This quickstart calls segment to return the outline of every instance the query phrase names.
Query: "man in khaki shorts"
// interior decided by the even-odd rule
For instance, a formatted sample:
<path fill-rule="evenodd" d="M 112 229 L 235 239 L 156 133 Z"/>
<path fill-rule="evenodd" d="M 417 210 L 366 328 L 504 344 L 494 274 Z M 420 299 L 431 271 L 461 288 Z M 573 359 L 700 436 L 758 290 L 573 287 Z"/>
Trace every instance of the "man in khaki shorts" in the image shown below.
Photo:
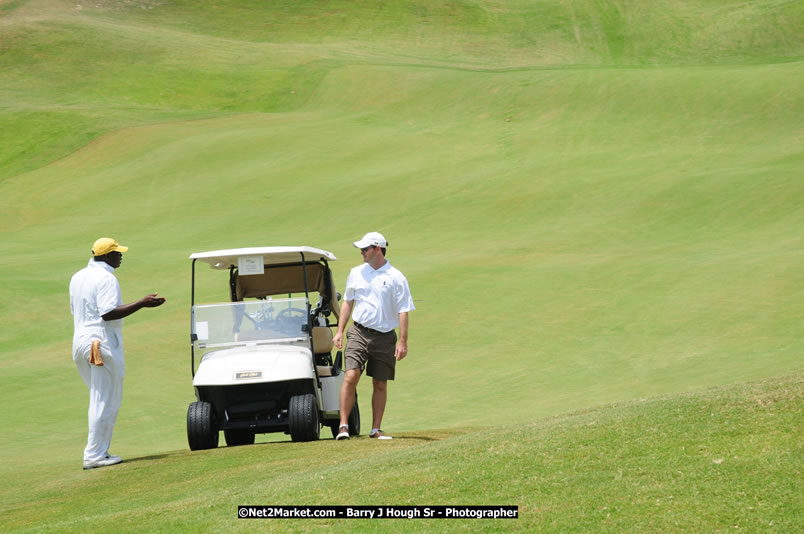
<path fill-rule="evenodd" d="M 370 232 L 352 245 L 361 250 L 364 263 L 352 269 L 347 279 L 344 300 L 341 307 L 338 329 L 333 341 L 338 348 L 342 348 L 345 327 L 351 316 L 353 323 L 348 332 L 345 353 L 346 372 L 340 395 L 340 427 L 336 440 L 349 439 L 348 417 L 353 407 L 357 385 L 364 369 L 373 379 L 373 394 L 372 399 L 373 421 L 369 437 L 379 439 L 393 439 L 380 429 L 387 399 L 387 382 L 395 378 L 395 363 L 407 356 L 408 313 L 415 309 L 407 281 L 403 274 L 391 265 L 385 257 L 388 241 L 378 232 Z M 399 332 L 398 339 L 395 330 L 398 326 Z"/>

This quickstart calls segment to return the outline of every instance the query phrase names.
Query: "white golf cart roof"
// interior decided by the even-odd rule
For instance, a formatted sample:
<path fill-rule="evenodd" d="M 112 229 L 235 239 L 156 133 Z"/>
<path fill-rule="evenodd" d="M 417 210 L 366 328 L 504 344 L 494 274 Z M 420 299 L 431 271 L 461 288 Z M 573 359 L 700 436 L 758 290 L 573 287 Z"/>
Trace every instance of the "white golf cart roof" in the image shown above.
<path fill-rule="evenodd" d="M 264 266 L 300 262 L 302 252 L 306 262 L 315 262 L 321 259 L 332 261 L 337 260 L 333 253 L 321 249 L 304 246 L 296 247 L 257 247 L 221 250 L 196 253 L 191 255 L 190 259 L 202 261 L 209 264 L 212 269 L 228 270 L 232 266 L 237 266 L 240 257 L 247 257 L 262 256 Z"/>

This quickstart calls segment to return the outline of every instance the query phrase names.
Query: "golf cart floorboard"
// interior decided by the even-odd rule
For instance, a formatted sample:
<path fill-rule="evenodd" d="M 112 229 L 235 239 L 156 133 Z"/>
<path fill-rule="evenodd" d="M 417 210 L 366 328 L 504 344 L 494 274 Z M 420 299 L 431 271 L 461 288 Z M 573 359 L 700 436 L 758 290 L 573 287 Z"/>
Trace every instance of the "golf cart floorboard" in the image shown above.
<path fill-rule="evenodd" d="M 257 434 L 261 433 L 286 432 L 289 430 L 289 420 L 287 416 L 280 419 L 264 419 L 242 420 L 229 421 L 220 425 L 220 430 L 250 430 Z"/>
<path fill-rule="evenodd" d="M 310 380 L 297 380 L 278 383 L 257 383 L 223 387 L 211 386 L 197 386 L 199 399 L 213 404 L 221 429 L 265 427 L 269 431 L 279 431 L 288 425 L 287 413 L 291 396 L 313 393 Z"/>

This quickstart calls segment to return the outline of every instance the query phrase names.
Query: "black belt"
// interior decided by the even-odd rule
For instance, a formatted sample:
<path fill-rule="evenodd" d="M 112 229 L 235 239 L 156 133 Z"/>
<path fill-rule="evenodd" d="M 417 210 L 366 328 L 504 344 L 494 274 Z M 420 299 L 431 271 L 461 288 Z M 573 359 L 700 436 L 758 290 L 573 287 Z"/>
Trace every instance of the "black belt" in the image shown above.
<path fill-rule="evenodd" d="M 355 322 L 354 321 L 354 325 L 369 332 L 380 335 L 390 333 L 388 332 L 382 332 L 365 326 L 359 323 Z"/>

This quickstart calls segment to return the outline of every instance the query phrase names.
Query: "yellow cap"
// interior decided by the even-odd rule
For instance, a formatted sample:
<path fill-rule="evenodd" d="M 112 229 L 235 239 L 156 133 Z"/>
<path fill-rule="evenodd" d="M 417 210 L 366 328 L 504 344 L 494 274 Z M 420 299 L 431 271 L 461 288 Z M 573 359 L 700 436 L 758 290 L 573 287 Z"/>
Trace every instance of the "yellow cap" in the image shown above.
<path fill-rule="evenodd" d="M 93 256 L 102 256 L 114 251 L 121 252 L 125 252 L 129 249 L 126 246 L 119 245 L 117 241 L 111 238 L 99 238 L 93 245 L 92 252 Z"/>

